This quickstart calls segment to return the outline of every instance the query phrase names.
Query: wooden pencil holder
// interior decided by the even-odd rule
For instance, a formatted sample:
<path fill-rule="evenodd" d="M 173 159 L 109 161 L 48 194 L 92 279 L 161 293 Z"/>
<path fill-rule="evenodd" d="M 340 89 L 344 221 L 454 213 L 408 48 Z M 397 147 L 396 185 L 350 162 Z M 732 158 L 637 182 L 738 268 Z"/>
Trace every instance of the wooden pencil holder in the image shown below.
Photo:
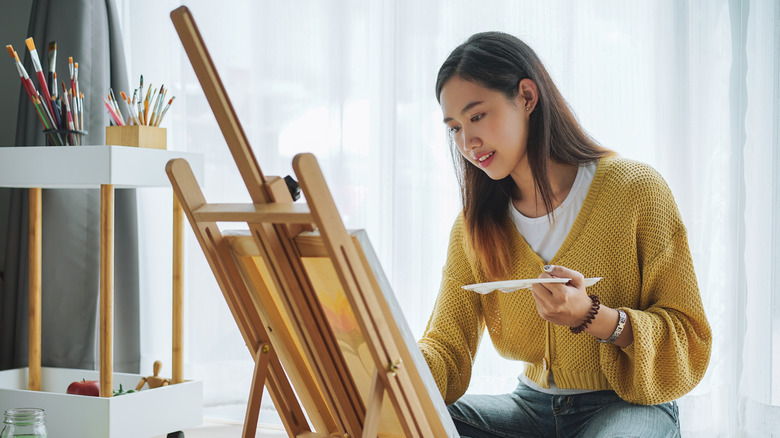
<path fill-rule="evenodd" d="M 106 127 L 106 145 L 115 145 L 161 149 L 167 149 L 167 132 L 165 128 L 136 125 L 130 126 L 110 126 Z"/>

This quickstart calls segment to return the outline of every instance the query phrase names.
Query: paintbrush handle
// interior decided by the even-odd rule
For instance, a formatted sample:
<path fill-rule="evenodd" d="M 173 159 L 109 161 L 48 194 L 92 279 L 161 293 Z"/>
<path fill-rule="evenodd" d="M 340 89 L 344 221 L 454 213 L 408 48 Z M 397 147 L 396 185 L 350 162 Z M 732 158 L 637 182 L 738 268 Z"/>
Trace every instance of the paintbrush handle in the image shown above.
<path fill-rule="evenodd" d="M 25 89 L 30 99 L 34 102 L 34 98 L 37 93 L 34 88 L 34 86 L 29 78 L 25 79 L 26 78 L 22 78 L 22 82 Z"/>
<path fill-rule="evenodd" d="M 47 80 L 47 84 L 49 88 L 51 91 L 51 96 L 56 99 L 56 98 L 58 94 L 55 81 L 54 79 L 54 75 L 52 71 L 48 72 Z"/>
<path fill-rule="evenodd" d="M 42 96 L 36 92 L 36 99 L 42 108 L 43 112 L 46 116 L 46 118 L 49 123 L 49 129 L 59 129 L 53 117 L 53 112 L 43 101 L 43 96 Z"/>
<path fill-rule="evenodd" d="M 104 98 L 103 97 L 103 101 L 110 114 L 119 127 L 125 125 L 121 121 L 119 117 L 114 110 L 111 104 Z"/>
<path fill-rule="evenodd" d="M 169 101 L 162 112 L 160 116 L 157 125 L 158 127 L 162 122 L 176 96 L 173 96 Z"/>
<path fill-rule="evenodd" d="M 53 106 L 51 100 L 51 96 L 42 71 L 38 70 L 36 72 L 43 94 L 44 99 L 49 110 L 53 113 Z"/>

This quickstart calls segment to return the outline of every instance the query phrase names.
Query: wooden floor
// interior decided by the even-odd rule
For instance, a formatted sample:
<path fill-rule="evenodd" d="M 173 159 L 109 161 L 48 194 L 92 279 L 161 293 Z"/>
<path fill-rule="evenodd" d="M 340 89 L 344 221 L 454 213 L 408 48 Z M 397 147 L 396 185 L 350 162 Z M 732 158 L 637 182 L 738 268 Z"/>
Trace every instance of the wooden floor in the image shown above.
<path fill-rule="evenodd" d="M 242 424 L 237 424 L 204 420 L 203 424 L 197 428 L 184 430 L 184 438 L 221 438 L 240 437 L 242 430 Z M 266 426 L 262 425 L 257 430 L 256 438 L 283 438 L 288 436 L 284 429 L 280 427 L 270 425 Z M 153 437 L 156 438 L 166 438 L 165 436 Z"/>
<path fill-rule="evenodd" d="M 183 430 L 185 438 L 225 438 L 240 437 L 243 429 L 243 419 L 246 407 L 244 403 L 235 405 L 227 405 L 216 407 L 204 407 L 204 416 L 203 423 L 197 427 Z M 261 409 L 259 419 L 259 425 L 256 436 L 258 438 L 282 438 L 288 436 L 283 427 L 281 420 L 275 410 L 269 409 Z M 153 438 L 167 438 L 164 434 Z"/>

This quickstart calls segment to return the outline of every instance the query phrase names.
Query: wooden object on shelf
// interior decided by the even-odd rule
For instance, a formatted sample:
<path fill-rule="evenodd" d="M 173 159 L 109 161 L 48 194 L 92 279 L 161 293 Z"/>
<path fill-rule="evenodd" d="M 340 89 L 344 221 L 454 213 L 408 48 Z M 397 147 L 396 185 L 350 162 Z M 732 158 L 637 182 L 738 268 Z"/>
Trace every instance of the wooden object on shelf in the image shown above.
<path fill-rule="evenodd" d="M 101 370 L 100 391 L 100 397 L 113 397 L 113 338 L 114 304 L 114 199 L 114 186 L 110 184 L 105 184 L 100 186 L 100 251 L 99 296 L 99 368 Z"/>
<path fill-rule="evenodd" d="M 355 236 L 347 232 L 314 155 L 297 154 L 292 165 L 306 197 L 307 205 L 294 204 L 290 192 L 282 177 L 264 177 L 188 8 L 180 7 L 170 14 L 251 198 L 252 204 L 208 204 L 186 161 L 173 159 L 166 167 L 171 183 L 256 364 L 242 437 L 254 436 L 260 397 L 265 384 L 290 437 L 375 436 L 445 437 L 457 435 L 444 403 L 387 284 L 369 245 L 355 244 Z M 249 228 L 248 237 L 224 236 L 216 222 L 245 222 Z M 286 396 L 292 384 L 313 426 L 307 425 L 295 397 Z"/>
<path fill-rule="evenodd" d="M 165 378 L 159 376 L 162 366 L 162 362 L 158 360 L 153 363 L 153 375 L 151 376 L 143 377 L 136 386 L 136 391 L 140 391 L 145 384 L 150 389 L 157 388 L 168 385 L 172 383 L 171 379 Z"/>
<path fill-rule="evenodd" d="M 183 380 L 183 338 L 184 280 L 183 278 L 184 266 L 183 256 L 184 252 L 184 239 L 183 235 L 184 227 L 184 218 L 183 211 L 177 197 L 173 196 L 173 228 L 172 239 L 174 243 L 172 258 L 172 356 L 172 383 L 181 383 Z"/>
<path fill-rule="evenodd" d="M 196 167 L 198 178 L 203 179 L 203 157 L 199 154 L 175 151 L 135 148 L 120 146 L 90 146 L 72 147 L 20 147 L 0 148 L 0 187 L 28 188 L 30 195 L 30 233 L 29 246 L 30 267 L 29 362 L 28 388 L 34 390 L 41 390 L 41 311 L 41 244 L 42 234 L 40 223 L 42 216 L 41 189 L 101 188 L 100 223 L 101 252 L 100 257 L 100 318 L 101 330 L 99 366 L 101 382 L 106 382 L 101 395 L 108 397 L 112 396 L 113 362 L 112 358 L 113 308 L 113 250 L 105 246 L 110 244 L 113 249 L 114 193 L 115 188 L 164 187 L 170 185 L 163 168 L 171 158 L 185 158 Z M 173 352 L 172 363 L 174 381 L 182 381 L 181 328 L 181 317 L 174 319 L 174 346 L 178 345 L 180 350 Z M 181 258 L 182 242 L 176 241 L 183 235 L 174 233 L 174 257 Z M 174 306 L 182 306 L 181 289 L 174 300 Z M 183 277 L 182 272 L 173 271 L 174 282 Z M 174 265 L 174 269 L 183 269 L 180 263 Z M 174 312 L 181 313 L 181 309 L 174 308 Z M 181 208 L 175 202 L 173 208 Z"/>
<path fill-rule="evenodd" d="M 30 377 L 28 381 L 28 389 L 38 391 L 41 387 L 40 377 L 41 363 L 41 344 L 42 310 L 41 294 L 42 264 L 41 254 L 42 250 L 42 218 L 41 214 L 42 198 L 42 188 L 28 188 L 29 198 L 28 204 L 29 212 L 28 219 L 29 223 L 28 238 L 29 283 L 28 288 L 29 299 L 28 356 L 28 361 L 30 365 Z"/>
<path fill-rule="evenodd" d="M 167 132 L 165 128 L 139 125 L 131 125 L 129 126 L 110 126 L 106 127 L 106 145 L 116 145 L 147 148 L 162 149 L 167 149 Z"/>

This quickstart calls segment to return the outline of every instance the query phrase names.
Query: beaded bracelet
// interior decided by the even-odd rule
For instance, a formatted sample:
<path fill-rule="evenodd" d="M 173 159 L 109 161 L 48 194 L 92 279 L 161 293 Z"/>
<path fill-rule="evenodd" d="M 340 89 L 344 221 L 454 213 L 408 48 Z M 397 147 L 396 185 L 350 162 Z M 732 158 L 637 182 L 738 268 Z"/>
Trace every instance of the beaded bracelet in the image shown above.
<path fill-rule="evenodd" d="M 592 305 L 590 310 L 584 321 L 580 325 L 576 327 L 570 327 L 570 331 L 574 334 L 582 333 L 585 329 L 592 321 L 598 313 L 600 306 L 600 301 L 597 295 L 589 295 L 589 297 L 592 301 Z"/>

